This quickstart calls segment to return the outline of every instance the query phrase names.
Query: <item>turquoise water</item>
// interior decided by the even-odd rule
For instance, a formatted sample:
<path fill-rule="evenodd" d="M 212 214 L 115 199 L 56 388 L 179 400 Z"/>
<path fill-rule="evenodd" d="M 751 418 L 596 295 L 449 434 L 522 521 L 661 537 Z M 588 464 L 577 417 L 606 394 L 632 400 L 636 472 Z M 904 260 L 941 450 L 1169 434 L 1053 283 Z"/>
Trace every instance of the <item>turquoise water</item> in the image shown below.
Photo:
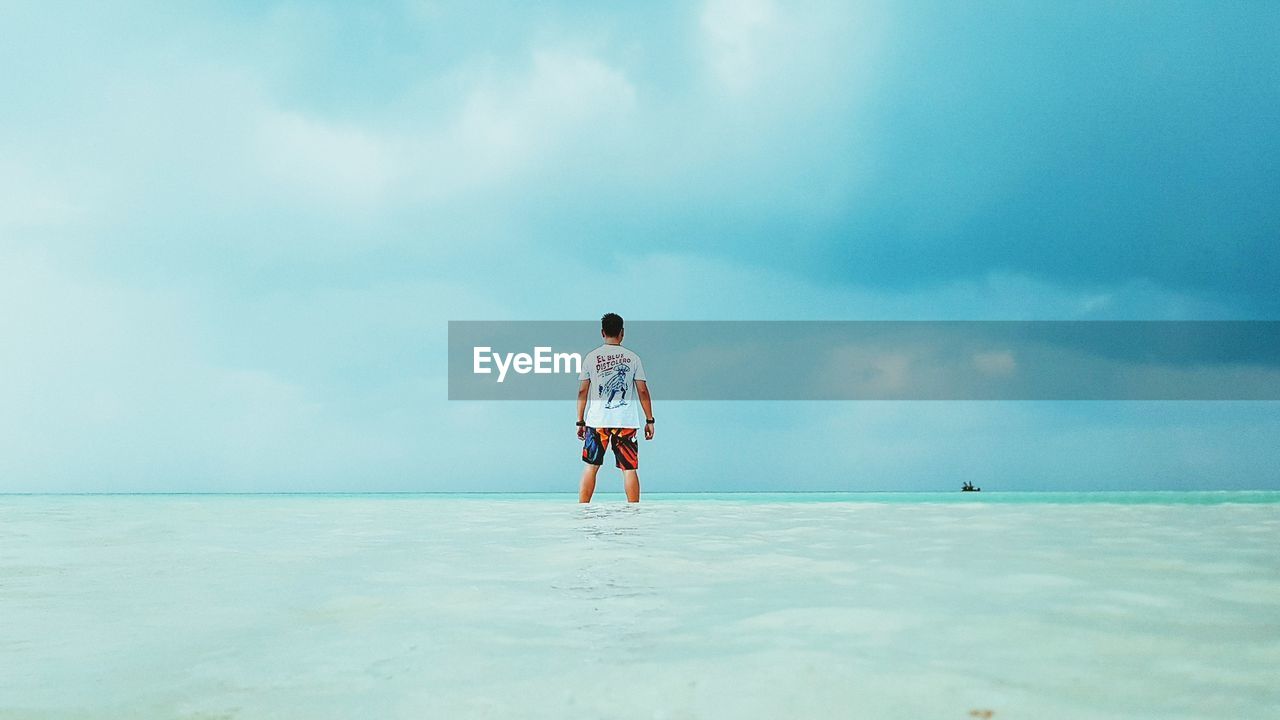
<path fill-rule="evenodd" d="M 0 495 L 0 719 L 64 720 L 96 718 L 354 718 L 970 718 L 989 710 L 994 718 L 1272 718 L 1280 702 L 1280 552 L 1280 493 L 951 493 L 650 494 L 636 506 L 608 494 L 583 507 L 570 495 Z"/>
<path fill-rule="evenodd" d="M 956 491 L 940 492 L 866 491 L 761 492 L 645 493 L 642 499 L 650 501 L 689 501 L 716 500 L 736 502 L 855 502 L 888 503 L 1104 504 L 1190 504 L 1197 505 L 1230 503 L 1263 504 L 1280 503 L 1280 490 L 1217 490 L 1213 491 L 1043 491 L 1029 492 L 989 491 L 964 493 Z M 192 497 L 208 498 L 275 497 L 422 499 L 541 500 L 557 502 L 577 499 L 574 492 L 509 492 L 353 493 L 165 493 L 107 494 L 90 493 L 45 495 L 41 494 L 0 495 L 0 497 L 107 497 L 154 498 Z M 597 492 L 593 499 L 611 501 L 625 497 L 620 493 Z"/>

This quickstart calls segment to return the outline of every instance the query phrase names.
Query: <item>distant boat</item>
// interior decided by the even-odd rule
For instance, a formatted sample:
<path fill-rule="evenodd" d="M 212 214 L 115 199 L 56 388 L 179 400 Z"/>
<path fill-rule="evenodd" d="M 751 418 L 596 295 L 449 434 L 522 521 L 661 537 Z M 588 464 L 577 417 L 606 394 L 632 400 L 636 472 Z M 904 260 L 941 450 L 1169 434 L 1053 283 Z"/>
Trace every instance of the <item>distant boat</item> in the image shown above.
<path fill-rule="evenodd" d="M 962 484 L 962 492 L 980 492 L 982 488 L 974 487 L 971 483 L 965 482 L 967 483 Z"/>

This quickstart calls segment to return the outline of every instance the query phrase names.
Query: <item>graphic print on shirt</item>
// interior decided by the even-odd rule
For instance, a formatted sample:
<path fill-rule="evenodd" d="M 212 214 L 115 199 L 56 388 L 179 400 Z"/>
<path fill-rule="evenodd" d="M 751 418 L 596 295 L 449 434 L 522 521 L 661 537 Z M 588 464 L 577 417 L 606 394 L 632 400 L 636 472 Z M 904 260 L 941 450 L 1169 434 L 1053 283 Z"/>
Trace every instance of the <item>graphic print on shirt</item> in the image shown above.
<path fill-rule="evenodd" d="M 646 380 L 643 364 L 635 353 L 620 345 L 606 344 L 595 349 L 583 357 L 579 375 L 579 381 L 590 381 L 590 389 L 584 414 L 584 420 L 589 427 L 604 428 L 631 428 L 638 429 L 644 426 L 641 416 L 637 383 Z"/>
<path fill-rule="evenodd" d="M 605 409 L 627 406 L 628 373 L 631 367 L 624 364 L 619 364 L 613 368 L 612 372 L 598 388 L 598 396 L 605 399 Z"/>

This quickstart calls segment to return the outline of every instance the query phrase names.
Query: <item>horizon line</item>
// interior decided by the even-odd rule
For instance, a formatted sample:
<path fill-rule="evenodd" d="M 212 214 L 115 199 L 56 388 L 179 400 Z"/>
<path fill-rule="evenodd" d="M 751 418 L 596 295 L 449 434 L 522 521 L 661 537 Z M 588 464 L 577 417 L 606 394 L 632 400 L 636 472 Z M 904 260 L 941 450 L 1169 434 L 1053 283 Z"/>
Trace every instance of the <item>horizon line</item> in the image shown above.
<path fill-rule="evenodd" d="M 577 490 L 475 490 L 471 491 L 455 490 L 354 491 L 334 490 L 312 490 L 308 491 L 0 491 L 0 496 L 112 496 L 127 495 L 150 496 L 218 496 L 341 495 L 503 495 L 522 494 L 575 495 Z M 869 494 L 882 493 L 921 494 L 951 493 L 964 491 L 947 489 L 929 490 L 876 490 L 677 490 L 649 491 L 649 494 L 669 495 L 676 494 Z M 1173 493 L 1196 492 L 1280 492 L 1280 487 L 1271 488 L 1121 489 L 1037 489 L 981 490 L 990 493 Z M 625 494 L 620 491 L 600 491 L 596 494 Z"/>

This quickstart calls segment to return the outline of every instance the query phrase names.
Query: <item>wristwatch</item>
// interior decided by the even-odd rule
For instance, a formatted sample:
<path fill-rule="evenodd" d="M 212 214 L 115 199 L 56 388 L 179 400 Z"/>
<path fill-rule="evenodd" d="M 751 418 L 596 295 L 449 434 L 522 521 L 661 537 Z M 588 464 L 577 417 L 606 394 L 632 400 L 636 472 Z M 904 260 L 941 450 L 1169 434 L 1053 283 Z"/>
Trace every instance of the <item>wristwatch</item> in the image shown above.
<path fill-rule="evenodd" d="M 655 422 L 654 418 L 650 417 L 646 419 L 646 423 L 648 424 L 652 424 Z"/>
<path fill-rule="evenodd" d="M 583 427 L 585 426 L 585 422 L 581 420 L 580 420 L 576 422 L 576 426 Z"/>

